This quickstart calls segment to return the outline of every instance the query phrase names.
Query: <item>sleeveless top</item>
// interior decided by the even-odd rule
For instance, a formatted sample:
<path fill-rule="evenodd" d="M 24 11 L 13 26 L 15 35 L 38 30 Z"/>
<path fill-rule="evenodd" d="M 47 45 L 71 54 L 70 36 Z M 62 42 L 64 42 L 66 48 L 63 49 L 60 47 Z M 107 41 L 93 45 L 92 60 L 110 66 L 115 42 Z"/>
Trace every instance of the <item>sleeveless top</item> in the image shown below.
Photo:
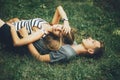
<path fill-rule="evenodd" d="M 16 31 L 17 31 L 23 27 L 26 27 L 26 30 L 27 28 L 29 35 L 32 31 L 32 27 L 36 27 L 40 29 L 42 29 L 42 24 L 45 23 L 49 23 L 44 20 L 40 18 L 34 18 L 36 19 L 23 20 L 16 22 L 12 23 L 15 27 Z"/>

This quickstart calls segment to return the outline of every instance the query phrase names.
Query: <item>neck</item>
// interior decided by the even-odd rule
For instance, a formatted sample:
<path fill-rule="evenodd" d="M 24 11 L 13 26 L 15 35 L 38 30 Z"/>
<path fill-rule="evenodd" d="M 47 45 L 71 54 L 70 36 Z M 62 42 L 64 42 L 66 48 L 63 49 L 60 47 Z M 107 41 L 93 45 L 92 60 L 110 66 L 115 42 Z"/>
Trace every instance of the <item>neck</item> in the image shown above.
<path fill-rule="evenodd" d="M 87 52 L 87 51 L 83 45 L 81 44 L 77 45 L 72 45 L 72 47 L 75 51 L 77 54 L 83 54 Z"/>

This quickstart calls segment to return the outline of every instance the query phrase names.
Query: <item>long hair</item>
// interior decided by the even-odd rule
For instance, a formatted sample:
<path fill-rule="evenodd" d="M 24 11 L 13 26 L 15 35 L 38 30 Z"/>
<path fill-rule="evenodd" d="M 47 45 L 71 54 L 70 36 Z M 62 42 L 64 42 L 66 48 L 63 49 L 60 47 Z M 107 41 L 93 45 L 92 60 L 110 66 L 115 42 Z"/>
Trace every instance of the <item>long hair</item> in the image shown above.
<path fill-rule="evenodd" d="M 74 35 L 75 30 L 72 28 L 70 32 L 65 35 L 63 35 L 63 41 L 65 44 L 69 44 L 72 45 L 74 41 L 75 38 Z"/>
<path fill-rule="evenodd" d="M 44 42 L 48 49 L 51 50 L 57 50 L 61 47 L 63 43 L 62 38 L 62 36 L 59 37 L 55 35 L 52 33 L 51 33 L 44 38 Z"/>
<path fill-rule="evenodd" d="M 63 35 L 61 32 L 60 37 L 57 36 L 52 33 L 51 33 L 44 38 L 44 42 L 48 48 L 48 49 L 53 50 L 57 50 L 64 44 L 71 44 L 69 45 L 73 44 L 74 40 L 74 36 L 73 31 L 72 29 L 69 34 L 68 32 L 66 35 Z"/>

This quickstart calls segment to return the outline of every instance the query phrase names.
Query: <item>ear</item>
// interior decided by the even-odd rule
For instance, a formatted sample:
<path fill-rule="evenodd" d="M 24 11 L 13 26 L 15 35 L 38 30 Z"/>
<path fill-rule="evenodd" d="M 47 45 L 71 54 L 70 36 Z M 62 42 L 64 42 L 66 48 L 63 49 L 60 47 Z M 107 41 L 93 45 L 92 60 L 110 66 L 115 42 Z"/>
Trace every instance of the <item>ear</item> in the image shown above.
<path fill-rule="evenodd" d="M 92 49 L 88 49 L 88 53 L 93 54 L 94 52 L 94 50 Z"/>

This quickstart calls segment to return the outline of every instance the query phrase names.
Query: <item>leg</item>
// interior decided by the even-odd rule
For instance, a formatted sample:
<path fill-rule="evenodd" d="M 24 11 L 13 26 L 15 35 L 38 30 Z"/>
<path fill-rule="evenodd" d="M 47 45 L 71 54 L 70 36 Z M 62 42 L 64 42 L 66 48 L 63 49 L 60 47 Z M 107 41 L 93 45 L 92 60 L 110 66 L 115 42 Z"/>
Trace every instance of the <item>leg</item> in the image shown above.
<path fill-rule="evenodd" d="M 0 28 L 6 23 L 4 21 L 0 19 Z"/>
<path fill-rule="evenodd" d="M 12 37 L 10 33 L 10 29 L 9 25 L 7 25 L 4 21 L 0 19 L 0 42 L 6 45 L 7 46 L 12 46 L 13 44 Z M 2 38 L 2 36 L 3 36 L 3 37 Z"/>

